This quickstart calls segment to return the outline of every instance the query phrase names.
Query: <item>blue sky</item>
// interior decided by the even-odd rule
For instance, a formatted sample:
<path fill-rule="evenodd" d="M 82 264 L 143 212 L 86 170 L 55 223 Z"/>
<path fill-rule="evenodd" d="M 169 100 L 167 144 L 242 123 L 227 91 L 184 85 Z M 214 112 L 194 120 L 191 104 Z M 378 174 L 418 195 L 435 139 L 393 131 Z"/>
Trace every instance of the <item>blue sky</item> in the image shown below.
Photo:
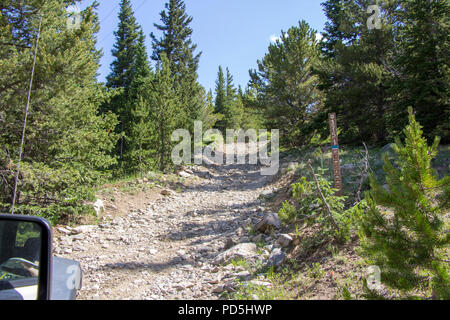
<path fill-rule="evenodd" d="M 207 90 L 214 89 L 219 65 L 229 68 L 234 78 L 235 84 L 245 87 L 249 79 L 248 70 L 256 67 L 257 60 L 263 58 L 268 49 L 271 39 L 280 35 L 281 30 L 286 31 L 301 20 L 305 20 L 318 32 L 322 32 L 326 19 L 321 4 L 324 0 L 185 0 L 186 12 L 194 18 L 191 26 L 193 30 L 192 40 L 197 46 L 197 52 L 202 52 L 199 69 L 199 81 Z M 101 29 L 98 38 L 98 47 L 104 51 L 99 72 L 99 80 L 104 81 L 109 72 L 110 65 L 112 61 L 111 50 L 115 41 L 113 33 L 117 28 L 118 22 L 119 0 L 102 0 L 98 9 Z M 167 0 L 132 0 L 133 11 L 138 22 L 142 27 L 145 33 L 148 54 L 151 55 L 151 41 L 149 35 L 151 31 L 160 36 L 153 24 L 160 23 L 160 14 Z M 82 8 L 91 3 L 93 0 L 83 0 Z"/>

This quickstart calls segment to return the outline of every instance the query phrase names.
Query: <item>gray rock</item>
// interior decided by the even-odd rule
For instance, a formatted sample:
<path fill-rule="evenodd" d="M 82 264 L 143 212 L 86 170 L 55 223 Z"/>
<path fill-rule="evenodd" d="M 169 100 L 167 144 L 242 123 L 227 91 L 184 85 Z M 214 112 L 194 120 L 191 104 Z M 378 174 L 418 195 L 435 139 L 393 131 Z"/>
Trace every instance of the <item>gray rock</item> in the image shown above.
<path fill-rule="evenodd" d="M 280 249 L 277 249 L 273 250 L 267 261 L 266 266 L 271 267 L 277 267 L 283 264 L 286 258 L 286 254 Z"/>
<path fill-rule="evenodd" d="M 230 292 L 234 292 L 236 290 L 237 284 L 235 281 L 231 281 L 226 283 L 225 283 L 223 287 L 225 291 Z"/>
<path fill-rule="evenodd" d="M 235 246 L 236 244 L 236 242 L 230 237 L 229 236 L 226 240 L 224 248 L 226 249 L 224 250 L 227 250 Z"/>
<path fill-rule="evenodd" d="M 235 231 L 236 236 L 241 237 L 243 236 L 245 232 L 244 228 L 240 227 L 236 230 L 236 233 Z"/>
<path fill-rule="evenodd" d="M 95 210 L 97 218 L 100 214 L 104 213 L 105 209 L 104 204 L 102 200 L 98 199 L 93 205 L 94 210 Z"/>
<path fill-rule="evenodd" d="M 273 228 L 278 229 L 281 227 L 281 221 L 277 213 L 269 213 L 253 227 L 255 231 L 263 232 L 263 233 Z"/>
<path fill-rule="evenodd" d="M 228 264 L 231 260 L 238 259 L 249 259 L 255 257 L 257 254 L 257 246 L 253 243 L 242 243 L 237 245 L 218 255 L 212 262 L 213 265 Z"/>
<path fill-rule="evenodd" d="M 72 233 L 75 234 L 89 233 L 93 231 L 95 227 L 96 226 L 90 225 L 82 225 L 84 226 L 79 226 L 72 229 Z"/>
<path fill-rule="evenodd" d="M 67 229 L 62 227 L 58 227 L 57 229 L 58 231 L 67 235 L 71 233 L 71 231 Z"/>
<path fill-rule="evenodd" d="M 220 294 L 221 293 L 225 291 L 224 286 L 225 285 L 221 284 L 217 286 L 211 291 L 214 293 Z"/>
<path fill-rule="evenodd" d="M 252 241 L 256 243 L 258 243 L 264 241 L 264 235 L 262 234 L 258 234 L 258 235 L 252 238 Z"/>
<path fill-rule="evenodd" d="M 277 243 L 282 247 L 287 247 L 292 243 L 293 239 L 290 235 L 286 234 L 281 234 L 279 238 L 277 239 Z"/>
<path fill-rule="evenodd" d="M 72 236 L 69 238 L 73 241 L 80 241 L 85 239 L 85 236 L 83 234 L 80 234 Z"/>
<path fill-rule="evenodd" d="M 179 176 L 184 178 L 188 178 L 192 175 L 184 171 L 180 171 L 178 174 Z"/>
<path fill-rule="evenodd" d="M 265 190 L 260 194 L 260 198 L 271 198 L 273 196 L 273 192 L 270 190 Z"/>

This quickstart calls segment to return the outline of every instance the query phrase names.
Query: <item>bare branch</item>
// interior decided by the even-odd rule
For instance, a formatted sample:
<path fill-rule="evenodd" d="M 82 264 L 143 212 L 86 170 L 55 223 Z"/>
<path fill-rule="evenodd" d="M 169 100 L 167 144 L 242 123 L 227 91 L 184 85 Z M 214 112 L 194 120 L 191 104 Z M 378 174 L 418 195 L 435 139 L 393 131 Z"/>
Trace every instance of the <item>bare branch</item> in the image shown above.
<path fill-rule="evenodd" d="M 361 177 L 354 204 L 356 204 L 361 201 L 361 196 L 362 186 L 366 177 L 368 173 L 370 168 L 369 159 L 369 152 L 367 147 L 365 143 L 363 142 L 365 149 L 364 168 L 362 174 L 361 172 Z"/>
<path fill-rule="evenodd" d="M 335 220 L 331 211 L 331 209 L 323 194 L 316 176 L 314 171 L 311 165 L 311 160 L 309 160 L 308 163 L 308 165 L 313 177 L 316 184 L 317 189 L 320 195 L 322 200 L 324 203 L 328 213 L 335 228 L 339 233 L 340 229 Z"/>

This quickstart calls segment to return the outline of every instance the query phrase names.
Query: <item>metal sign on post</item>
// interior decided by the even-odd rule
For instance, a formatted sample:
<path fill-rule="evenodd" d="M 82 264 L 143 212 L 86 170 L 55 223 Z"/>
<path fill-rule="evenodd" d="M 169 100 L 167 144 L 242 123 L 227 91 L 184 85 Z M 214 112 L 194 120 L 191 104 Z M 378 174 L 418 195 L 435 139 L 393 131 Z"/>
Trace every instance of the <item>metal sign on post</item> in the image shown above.
<path fill-rule="evenodd" d="M 339 150 L 339 146 L 337 128 L 337 122 L 336 115 L 337 114 L 333 113 L 329 115 L 329 121 L 331 136 L 331 140 L 332 156 L 334 172 L 335 188 L 338 189 L 336 195 L 341 196 L 343 195 L 342 182 L 340 167 Z"/>

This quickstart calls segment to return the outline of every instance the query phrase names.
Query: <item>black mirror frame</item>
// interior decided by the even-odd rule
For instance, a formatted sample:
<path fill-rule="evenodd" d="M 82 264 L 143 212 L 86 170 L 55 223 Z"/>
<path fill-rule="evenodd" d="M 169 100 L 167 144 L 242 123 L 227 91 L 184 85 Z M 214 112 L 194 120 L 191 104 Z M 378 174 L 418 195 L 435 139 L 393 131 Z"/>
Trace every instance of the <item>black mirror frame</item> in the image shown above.
<path fill-rule="evenodd" d="M 0 221 L 4 220 L 9 221 L 28 222 L 35 223 L 41 226 L 42 233 L 41 236 L 42 239 L 41 244 L 41 259 L 39 267 L 38 292 L 37 300 L 50 300 L 51 294 L 51 279 L 52 257 L 52 228 L 49 222 L 42 218 L 31 216 L 27 216 L 6 214 L 0 214 Z"/>

